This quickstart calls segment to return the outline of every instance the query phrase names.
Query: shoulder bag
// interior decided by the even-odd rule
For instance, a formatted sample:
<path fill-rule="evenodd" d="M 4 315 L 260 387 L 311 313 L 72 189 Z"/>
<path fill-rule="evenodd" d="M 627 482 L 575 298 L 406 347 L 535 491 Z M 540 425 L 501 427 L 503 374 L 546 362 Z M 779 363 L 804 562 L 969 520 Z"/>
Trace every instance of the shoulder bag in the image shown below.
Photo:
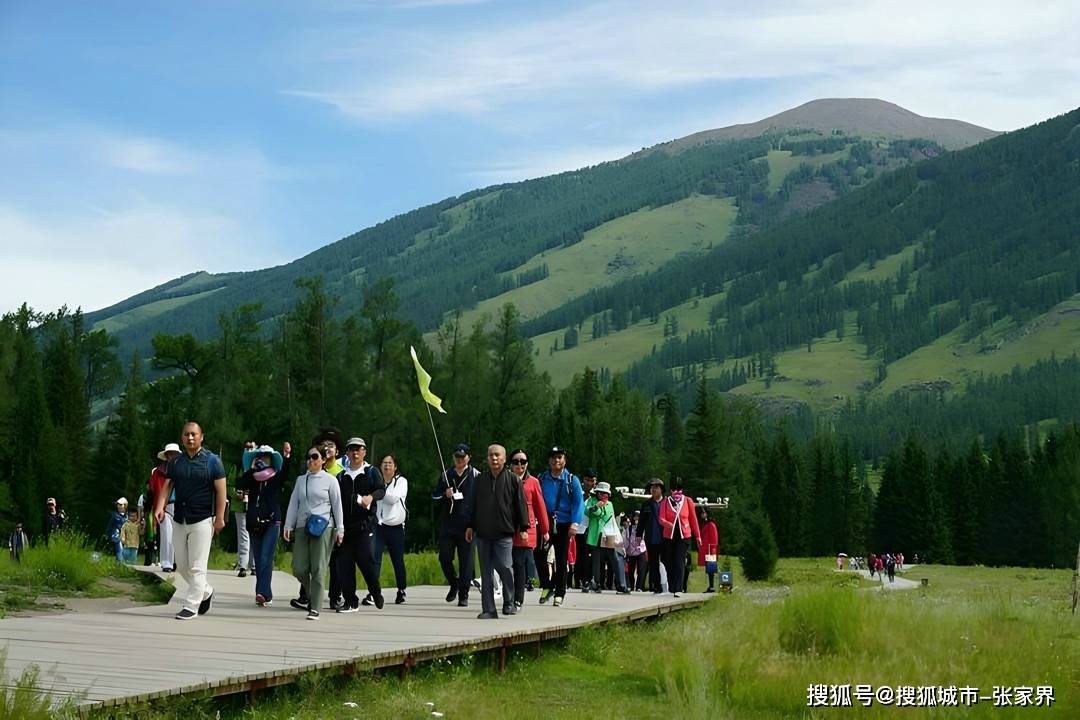
<path fill-rule="evenodd" d="M 316 538 L 320 537 L 329 525 L 329 520 L 321 515 L 314 514 L 310 514 L 306 523 L 305 529 L 308 535 Z M 308 486 L 310 479 L 310 472 L 305 478 L 305 503 L 310 506 L 308 499 Z"/>

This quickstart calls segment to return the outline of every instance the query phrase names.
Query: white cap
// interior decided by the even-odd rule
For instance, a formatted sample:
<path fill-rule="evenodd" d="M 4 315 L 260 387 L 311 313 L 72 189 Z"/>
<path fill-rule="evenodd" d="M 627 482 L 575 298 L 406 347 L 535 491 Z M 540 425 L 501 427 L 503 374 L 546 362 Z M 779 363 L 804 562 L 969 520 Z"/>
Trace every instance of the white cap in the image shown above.
<path fill-rule="evenodd" d="M 126 497 L 121 497 L 114 503 L 117 505 L 123 505 L 127 506 L 128 504 Z"/>

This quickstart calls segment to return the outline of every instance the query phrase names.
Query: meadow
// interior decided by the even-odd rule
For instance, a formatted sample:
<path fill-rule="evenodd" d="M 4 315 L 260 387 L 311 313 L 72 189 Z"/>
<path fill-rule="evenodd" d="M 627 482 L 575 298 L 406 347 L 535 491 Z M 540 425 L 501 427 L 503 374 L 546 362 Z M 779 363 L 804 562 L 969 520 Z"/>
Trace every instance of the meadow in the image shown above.
<path fill-rule="evenodd" d="M 493 656 L 482 653 L 424 664 L 402 681 L 396 672 L 360 673 L 350 678 L 328 674 L 306 676 L 298 684 L 248 698 L 186 699 L 123 714 L 150 720 L 169 718 L 427 718 L 437 711 L 447 718 L 569 718 L 618 716 L 699 718 L 886 717 L 909 714 L 924 717 L 1075 717 L 1080 695 L 1080 622 L 1067 608 L 1072 576 L 1069 570 L 935 566 L 913 567 L 907 577 L 929 582 L 915 590 L 884 592 L 855 573 L 834 571 L 831 558 L 783 559 L 769 582 L 749 583 L 736 573 L 736 592 L 716 597 L 703 608 L 633 625 L 600 626 L 577 632 L 564 641 L 546 644 L 540 658 L 532 647 L 516 650 L 504 674 L 496 673 Z M 1054 702 L 1050 707 L 996 707 L 988 700 L 948 707 L 913 709 L 877 702 L 866 708 L 856 698 L 855 685 L 889 686 L 977 688 L 988 699 L 997 685 L 1012 688 L 1052 686 Z M 852 707 L 808 707 L 808 687 L 851 686 Z M 691 574 L 691 590 L 701 590 L 705 579 L 700 570 Z M 423 556 L 412 556 L 409 564 L 422 574 Z"/>

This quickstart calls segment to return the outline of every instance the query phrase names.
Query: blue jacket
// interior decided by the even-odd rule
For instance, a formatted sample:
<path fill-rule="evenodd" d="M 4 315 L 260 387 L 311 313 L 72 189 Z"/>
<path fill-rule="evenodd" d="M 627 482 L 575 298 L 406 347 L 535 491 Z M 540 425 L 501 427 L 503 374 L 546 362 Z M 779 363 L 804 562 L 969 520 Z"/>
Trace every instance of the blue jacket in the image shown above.
<path fill-rule="evenodd" d="M 548 512 L 555 514 L 557 523 L 571 523 L 581 525 L 584 514 L 584 501 L 582 488 L 579 479 L 568 471 L 564 469 L 560 477 L 553 477 L 549 471 L 545 471 L 538 476 L 545 503 Z"/>
<path fill-rule="evenodd" d="M 120 531 L 127 518 L 127 512 L 113 511 L 107 524 L 105 534 L 109 541 L 117 543 L 120 539 Z"/>

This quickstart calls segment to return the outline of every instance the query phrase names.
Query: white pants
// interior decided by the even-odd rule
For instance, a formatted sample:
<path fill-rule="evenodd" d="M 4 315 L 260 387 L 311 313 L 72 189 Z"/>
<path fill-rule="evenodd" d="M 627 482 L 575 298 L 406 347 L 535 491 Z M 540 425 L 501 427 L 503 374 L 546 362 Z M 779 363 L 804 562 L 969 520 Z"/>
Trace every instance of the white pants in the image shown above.
<path fill-rule="evenodd" d="M 237 525 L 237 544 L 238 548 L 237 557 L 237 564 L 238 568 L 254 569 L 254 563 L 250 551 L 251 546 L 249 533 L 246 526 L 246 512 L 234 512 L 234 519 Z"/>
<path fill-rule="evenodd" d="M 174 523 L 174 549 L 176 569 L 188 585 L 188 589 L 182 605 L 196 612 L 202 600 L 211 594 L 213 590 L 207 583 L 207 568 L 212 539 L 214 535 L 213 517 L 192 524 Z"/>
<path fill-rule="evenodd" d="M 165 506 L 165 517 L 159 525 L 160 538 L 159 561 L 162 568 L 175 568 L 173 541 L 174 530 L 173 515 L 175 511 L 175 506 L 172 502 Z"/>

